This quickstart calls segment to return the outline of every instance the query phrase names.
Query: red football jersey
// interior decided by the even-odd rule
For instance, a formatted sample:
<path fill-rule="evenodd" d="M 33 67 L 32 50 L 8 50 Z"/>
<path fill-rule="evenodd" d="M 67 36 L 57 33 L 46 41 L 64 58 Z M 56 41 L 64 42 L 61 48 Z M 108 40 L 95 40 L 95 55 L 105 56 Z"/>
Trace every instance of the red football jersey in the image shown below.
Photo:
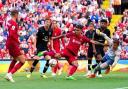
<path fill-rule="evenodd" d="M 11 19 L 12 20 L 9 20 L 7 24 L 8 28 L 8 32 L 9 34 L 7 39 L 9 39 L 6 41 L 16 41 L 14 42 L 19 43 L 18 36 L 18 25 L 15 21 Z"/>
<path fill-rule="evenodd" d="M 60 50 L 60 39 L 57 39 L 53 40 L 53 47 L 56 51 L 57 52 L 61 51 Z M 61 34 L 61 29 L 57 28 L 53 30 L 53 34 L 51 35 L 54 37 L 62 35 Z M 63 46 L 65 46 L 64 39 L 62 37 L 61 39 Z"/>
<path fill-rule="evenodd" d="M 68 37 L 70 39 L 68 45 L 67 44 L 66 48 L 75 55 L 77 55 L 80 47 L 84 42 L 90 42 L 90 39 L 89 39 L 85 36 L 80 35 L 82 36 L 77 36 L 75 33 L 71 32 L 67 34 L 66 33 L 66 37 Z"/>

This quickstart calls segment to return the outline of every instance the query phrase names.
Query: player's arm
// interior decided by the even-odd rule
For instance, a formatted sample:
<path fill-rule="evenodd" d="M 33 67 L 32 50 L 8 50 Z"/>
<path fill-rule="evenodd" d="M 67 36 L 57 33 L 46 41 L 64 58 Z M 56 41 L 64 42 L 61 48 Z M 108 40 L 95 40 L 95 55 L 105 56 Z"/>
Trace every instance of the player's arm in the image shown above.
<path fill-rule="evenodd" d="M 92 44 L 93 49 L 93 53 L 97 54 L 96 53 L 96 49 L 95 44 Z M 94 40 L 94 37 L 95 33 L 93 33 L 93 35 L 92 39 Z"/>
<path fill-rule="evenodd" d="M 114 62 L 111 67 L 111 70 L 115 67 L 117 63 L 120 58 L 120 56 L 116 56 L 114 60 Z"/>
<path fill-rule="evenodd" d="M 35 52 L 36 50 L 36 45 L 37 41 L 37 37 L 38 36 L 34 37 L 33 42 L 33 46 Z"/>
<path fill-rule="evenodd" d="M 98 30 L 96 30 L 96 33 L 102 36 L 108 41 L 108 42 L 110 46 L 113 42 L 113 40 L 107 36 L 107 35 L 103 33 Z"/>
<path fill-rule="evenodd" d="M 111 69 L 113 69 L 116 65 L 119 59 L 120 59 L 121 49 L 117 51 L 116 51 L 115 55 L 116 53 L 116 55 L 114 59 L 114 63 L 112 64 Z"/>
<path fill-rule="evenodd" d="M 86 42 L 99 45 L 105 45 L 101 43 L 100 42 L 96 41 L 90 39 L 85 36 L 84 36 L 83 40 L 84 38 L 84 42 Z"/>
<path fill-rule="evenodd" d="M 62 38 L 66 35 L 61 34 L 63 35 L 55 36 L 57 37 L 52 37 L 52 40 L 58 39 L 61 38 Z"/>
<path fill-rule="evenodd" d="M 95 44 L 104 46 L 104 44 L 97 41 L 91 40 L 90 42 L 95 45 Z"/>
<path fill-rule="evenodd" d="M 53 41 L 55 39 L 63 38 L 64 37 L 68 37 L 68 38 L 74 33 L 71 32 L 69 33 L 64 34 L 54 37 L 52 37 Z"/>

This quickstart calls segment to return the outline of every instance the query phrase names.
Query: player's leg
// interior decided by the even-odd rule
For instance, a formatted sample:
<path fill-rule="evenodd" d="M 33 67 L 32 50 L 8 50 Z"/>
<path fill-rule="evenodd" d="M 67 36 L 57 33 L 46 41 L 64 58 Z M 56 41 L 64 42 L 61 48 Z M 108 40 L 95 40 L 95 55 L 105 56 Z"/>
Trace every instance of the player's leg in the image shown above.
<path fill-rule="evenodd" d="M 58 75 L 61 75 L 62 71 L 62 64 L 58 62 L 60 61 L 57 60 L 57 64 L 53 67 L 52 68 L 52 76 L 56 76 L 56 75 L 58 71 Z"/>
<path fill-rule="evenodd" d="M 51 58 L 51 56 L 47 55 L 45 57 L 46 63 L 44 67 L 43 72 L 41 75 L 41 77 L 46 78 L 48 77 L 45 75 L 45 74 L 49 67 L 49 61 Z"/>
<path fill-rule="evenodd" d="M 33 57 L 34 61 L 29 71 L 26 76 L 28 78 L 30 78 L 32 73 L 34 70 L 36 66 L 39 61 L 40 58 L 37 56 L 35 56 Z"/>
<path fill-rule="evenodd" d="M 91 46 L 88 50 L 87 56 L 88 58 L 87 57 L 88 61 L 88 71 L 86 75 L 84 76 L 87 76 L 91 74 L 91 70 L 92 62 L 93 52 L 93 48 Z"/>
<path fill-rule="evenodd" d="M 77 80 L 73 77 L 72 76 L 76 71 L 78 67 L 78 62 L 76 58 L 74 57 L 76 56 L 70 56 L 68 60 L 68 61 L 70 65 L 70 67 L 67 77 L 67 79 Z"/>
<path fill-rule="evenodd" d="M 13 74 L 22 67 L 25 62 L 26 59 L 25 59 L 24 55 L 20 55 L 20 56 L 13 58 L 18 61 L 20 62 L 16 64 L 10 72 L 6 75 L 6 79 L 7 79 L 12 82 L 15 82 L 12 77 Z"/>
<path fill-rule="evenodd" d="M 20 62 L 18 63 L 17 63 L 11 71 L 10 73 L 14 74 L 14 73 L 22 67 L 25 62 L 26 59 L 24 55 L 22 55 L 18 56 L 17 58 L 14 58 Z"/>
<path fill-rule="evenodd" d="M 34 70 L 39 61 L 39 59 L 35 59 L 33 63 L 32 64 L 31 69 L 30 67 L 30 72 L 31 74 Z"/>
<path fill-rule="evenodd" d="M 94 67 L 100 64 L 102 59 L 102 55 L 99 53 L 97 53 L 95 57 L 96 59 L 96 63 L 98 64 L 94 65 L 93 64 L 93 68 L 96 68 Z M 101 70 L 99 70 L 97 71 L 98 75 L 96 76 L 101 77 L 102 77 L 101 72 Z"/>
<path fill-rule="evenodd" d="M 5 78 L 10 81 L 13 82 L 15 81 L 13 80 L 12 75 L 19 69 L 20 69 L 25 62 L 25 58 L 23 54 L 22 53 L 22 52 L 17 44 L 18 43 L 10 43 L 11 46 L 8 47 L 9 52 L 10 56 L 14 57 L 13 58 L 13 62 L 12 60 L 11 65 L 9 65 L 13 67 L 11 69 L 9 66 L 10 71 L 9 69 L 9 73 L 7 73 Z M 17 61 L 18 61 L 20 62 L 16 64 L 16 62 Z M 15 62 L 14 60 L 16 60 Z M 15 64 L 15 65 L 14 66 L 14 64 Z"/>
<path fill-rule="evenodd" d="M 94 74 L 91 75 L 87 78 L 95 78 L 96 77 L 96 73 L 100 70 L 105 69 L 107 69 L 109 66 L 107 62 L 104 62 L 104 63 L 97 65 L 97 66 L 94 70 Z"/>
<path fill-rule="evenodd" d="M 47 60 L 43 70 L 43 72 L 41 76 L 44 78 L 48 78 L 47 77 L 45 74 L 49 66 L 49 59 L 50 61 L 51 57 L 60 58 L 61 56 L 61 54 L 59 53 L 54 54 L 56 53 L 52 51 L 48 52 L 45 52 L 44 55 L 46 60 Z"/>
<path fill-rule="evenodd" d="M 17 62 L 18 61 L 14 59 L 13 56 L 18 56 L 22 54 L 18 52 L 18 54 L 14 54 L 17 52 L 14 52 L 18 50 L 14 50 L 18 48 L 16 48 L 14 49 L 9 46 L 10 47 L 7 47 L 12 60 L 11 61 L 8 71 L 8 73 L 11 71 Z M 15 48 L 14 42 L 12 46 L 13 47 L 14 46 Z"/>
<path fill-rule="evenodd" d="M 58 59 L 57 61 L 57 64 L 53 67 L 52 68 L 52 75 L 53 77 L 56 76 L 57 71 L 62 69 L 61 68 L 59 61 L 58 63 Z M 58 46 L 54 46 L 54 48 L 57 54 L 58 53 L 60 52 L 60 47 Z M 61 73 L 60 71 L 59 76 Z"/>
<path fill-rule="evenodd" d="M 107 59 L 105 55 L 103 58 L 103 60 L 104 62 L 96 66 L 96 68 L 94 70 L 94 75 L 93 73 L 90 77 L 89 75 L 89 78 L 95 78 L 96 77 L 96 73 L 100 70 L 106 69 L 109 68 L 109 64 L 110 65 L 114 62 L 112 61 Z"/>
<path fill-rule="evenodd" d="M 58 63 L 58 75 L 61 75 L 62 74 L 63 66 L 59 61 Z"/>
<path fill-rule="evenodd" d="M 40 59 L 39 57 L 43 56 L 44 52 L 45 52 L 47 51 L 43 51 L 37 50 L 37 54 L 34 59 L 35 59 L 33 63 L 32 64 L 31 68 L 30 69 L 30 70 L 31 75 L 34 70 Z M 29 73 L 28 77 L 29 79 L 29 75 L 30 75 Z"/>
<path fill-rule="evenodd" d="M 53 67 L 52 68 L 52 76 L 56 76 L 56 75 L 58 68 L 58 63 Z"/>
<path fill-rule="evenodd" d="M 73 61 L 71 65 L 70 64 L 71 68 L 69 70 L 68 76 L 72 76 L 76 71 L 78 66 L 78 62 L 77 61 Z"/>
<path fill-rule="evenodd" d="M 12 59 L 10 65 L 8 69 L 8 73 L 11 71 L 17 62 L 17 60 Z"/>

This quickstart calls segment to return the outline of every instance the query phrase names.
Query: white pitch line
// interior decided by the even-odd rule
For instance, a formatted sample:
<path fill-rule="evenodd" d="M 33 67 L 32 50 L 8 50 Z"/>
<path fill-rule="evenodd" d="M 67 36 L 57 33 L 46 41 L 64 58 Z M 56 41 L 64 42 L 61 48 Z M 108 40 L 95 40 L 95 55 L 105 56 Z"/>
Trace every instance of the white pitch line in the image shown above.
<path fill-rule="evenodd" d="M 121 88 L 114 88 L 117 89 L 128 89 L 128 87 L 123 87 Z"/>

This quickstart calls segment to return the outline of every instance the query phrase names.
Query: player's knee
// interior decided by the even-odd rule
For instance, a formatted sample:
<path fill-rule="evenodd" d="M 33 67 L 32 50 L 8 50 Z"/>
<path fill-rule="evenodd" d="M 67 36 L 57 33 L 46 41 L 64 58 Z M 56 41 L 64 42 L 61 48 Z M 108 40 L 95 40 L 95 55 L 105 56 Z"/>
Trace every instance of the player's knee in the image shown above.
<path fill-rule="evenodd" d="M 51 58 L 51 56 L 47 55 L 45 57 L 46 60 L 50 60 Z"/>
<path fill-rule="evenodd" d="M 55 56 L 57 58 L 61 58 L 61 57 L 60 53 L 56 53 Z"/>
<path fill-rule="evenodd" d="M 26 60 L 24 56 L 21 60 L 20 58 L 20 62 L 24 64 Z"/>
<path fill-rule="evenodd" d="M 78 63 L 79 62 L 76 61 L 72 62 L 72 65 L 78 67 Z"/>
<path fill-rule="evenodd" d="M 23 55 L 21 55 L 16 58 L 16 59 L 22 63 L 24 64 L 26 60 L 25 56 Z"/>

